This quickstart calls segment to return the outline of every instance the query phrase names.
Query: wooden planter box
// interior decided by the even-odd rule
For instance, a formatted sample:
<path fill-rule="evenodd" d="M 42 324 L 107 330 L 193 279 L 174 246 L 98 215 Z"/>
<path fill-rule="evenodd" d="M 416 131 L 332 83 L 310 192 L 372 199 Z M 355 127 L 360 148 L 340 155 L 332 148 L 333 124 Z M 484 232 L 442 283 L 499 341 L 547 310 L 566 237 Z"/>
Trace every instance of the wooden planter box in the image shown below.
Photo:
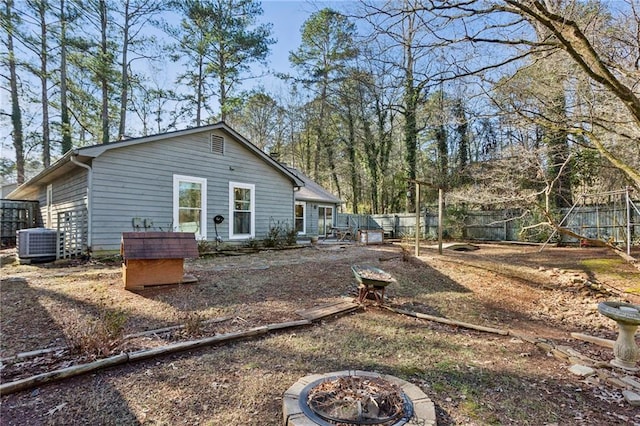
<path fill-rule="evenodd" d="M 191 257 L 198 257 L 198 251 L 194 233 L 168 232 L 126 232 L 122 234 L 121 249 L 121 254 L 123 258 L 123 279 L 126 290 L 141 289 L 147 286 L 173 284 L 185 282 L 184 275 L 184 258 Z"/>

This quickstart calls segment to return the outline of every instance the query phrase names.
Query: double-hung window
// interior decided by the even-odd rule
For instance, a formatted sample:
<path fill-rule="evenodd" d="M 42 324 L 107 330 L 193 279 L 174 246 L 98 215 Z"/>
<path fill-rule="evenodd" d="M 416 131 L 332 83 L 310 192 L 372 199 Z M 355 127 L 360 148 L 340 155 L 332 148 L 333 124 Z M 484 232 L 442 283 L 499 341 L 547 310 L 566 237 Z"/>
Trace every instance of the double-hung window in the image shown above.
<path fill-rule="evenodd" d="M 207 184 L 207 180 L 202 178 L 178 175 L 173 175 L 173 216 L 174 230 L 181 232 L 194 232 L 197 239 L 206 238 L 206 226 L 207 208 L 206 204 Z"/>
<path fill-rule="evenodd" d="M 229 215 L 231 219 L 230 228 L 230 239 L 246 239 L 255 237 L 255 185 L 235 182 L 230 182 L 229 185 L 230 210 Z"/>

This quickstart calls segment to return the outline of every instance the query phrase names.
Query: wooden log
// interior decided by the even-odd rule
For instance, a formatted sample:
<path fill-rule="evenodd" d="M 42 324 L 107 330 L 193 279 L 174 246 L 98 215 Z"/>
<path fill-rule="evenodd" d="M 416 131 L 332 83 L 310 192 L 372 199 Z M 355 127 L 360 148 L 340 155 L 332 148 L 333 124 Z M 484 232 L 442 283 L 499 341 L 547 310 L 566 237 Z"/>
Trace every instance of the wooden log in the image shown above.
<path fill-rule="evenodd" d="M 503 335 L 509 335 L 509 331 L 505 330 L 482 326 L 454 320 L 429 315 L 385 306 L 385 308 L 393 312 L 399 313 L 405 315 L 412 316 L 418 318 L 446 324 L 450 325 L 459 326 L 465 328 L 496 334 Z"/>
<path fill-rule="evenodd" d="M 315 321 L 327 317 L 339 314 L 350 312 L 361 308 L 361 305 L 353 303 L 353 301 L 343 301 L 333 302 L 303 310 L 301 310 L 295 312 L 306 320 Z"/>
<path fill-rule="evenodd" d="M 215 344 L 268 333 L 269 329 L 265 326 L 260 326 L 244 331 L 235 332 L 222 334 L 211 337 L 190 341 L 177 343 L 170 345 L 143 351 L 136 352 L 129 354 L 130 361 L 137 361 L 146 359 L 161 355 L 164 355 L 198 348 Z"/>
<path fill-rule="evenodd" d="M 125 353 L 112 357 L 85 364 L 70 367 L 45 373 L 0 385 L 0 395 L 8 394 L 28 389 L 43 384 L 79 375 L 120 364 L 148 359 L 153 357 L 197 348 L 205 346 L 268 333 L 270 329 L 266 326 L 262 326 L 243 331 L 235 332 L 218 335 L 193 341 L 183 342 L 157 348 L 131 353 Z M 285 326 L 278 327 L 274 324 L 272 329 L 281 329 Z"/>
<path fill-rule="evenodd" d="M 570 356 L 563 351 L 562 351 L 556 348 L 552 348 L 550 352 L 551 352 L 552 355 L 558 359 L 566 361 L 568 361 L 570 357 L 568 357 Z"/>
<path fill-rule="evenodd" d="M 68 347 L 55 347 L 53 348 L 48 348 L 35 350 L 26 352 L 22 352 L 15 355 L 3 358 L 0 358 L 0 363 L 2 363 L 13 360 L 18 359 L 29 358 L 52 353 L 60 351 L 68 350 Z"/>
<path fill-rule="evenodd" d="M 158 329 L 143 331 L 145 332 L 134 333 L 123 337 L 124 340 L 130 339 L 138 337 L 142 337 L 150 335 L 163 333 L 176 330 L 183 329 L 185 328 L 185 325 L 181 324 L 179 325 L 166 327 Z M 220 318 L 216 318 L 202 321 L 202 324 L 208 324 L 222 322 L 227 321 L 233 317 L 222 317 Z"/>
<path fill-rule="evenodd" d="M 289 328 L 301 327 L 302 326 L 311 325 L 312 321 L 305 319 L 301 320 L 293 321 L 290 322 L 280 323 L 271 324 L 267 325 L 268 330 L 271 331 Z"/>
<path fill-rule="evenodd" d="M 612 349 L 615 343 L 615 341 L 585 334 L 579 333 L 571 333 L 571 337 L 576 339 L 585 341 L 599 345 L 605 347 Z"/>
<path fill-rule="evenodd" d="M 157 348 L 130 353 L 125 353 L 90 363 L 71 367 L 41 374 L 12 382 L 0 384 L 0 396 L 28 389 L 39 385 L 66 378 L 129 362 L 139 361 L 159 356 L 235 340 L 266 334 L 273 331 L 313 324 L 311 320 L 300 320 L 282 323 L 275 323 L 264 326 L 252 328 L 248 330 L 228 333 L 191 341 L 177 343 Z"/>
<path fill-rule="evenodd" d="M 100 369 L 125 363 L 129 360 L 128 354 L 124 353 L 123 354 L 81 365 L 69 367 L 41 374 L 12 382 L 6 383 L 0 385 L 0 395 L 4 395 L 31 388 L 32 387 L 62 379 L 75 376 Z"/>
<path fill-rule="evenodd" d="M 533 344 L 537 344 L 539 342 L 544 341 L 539 338 L 521 333 L 520 332 L 509 329 L 508 331 L 510 335 L 514 337 Z"/>
<path fill-rule="evenodd" d="M 41 349 L 19 353 L 13 356 L 2 358 L 0 359 L 0 363 L 2 363 L 16 359 L 29 358 L 61 351 L 69 350 L 69 347 L 58 347 Z M 158 329 L 149 330 L 142 332 L 125 335 L 122 340 L 124 340 L 156 334 L 159 334 L 185 328 L 185 325 L 181 325 L 171 326 Z M 218 323 L 230 320 L 233 317 L 221 317 L 219 318 L 215 318 L 202 321 L 202 324 Z"/>
<path fill-rule="evenodd" d="M 550 344 L 546 342 L 539 342 L 535 344 L 537 345 L 536 346 L 546 352 L 551 352 L 553 349 L 553 345 Z"/>

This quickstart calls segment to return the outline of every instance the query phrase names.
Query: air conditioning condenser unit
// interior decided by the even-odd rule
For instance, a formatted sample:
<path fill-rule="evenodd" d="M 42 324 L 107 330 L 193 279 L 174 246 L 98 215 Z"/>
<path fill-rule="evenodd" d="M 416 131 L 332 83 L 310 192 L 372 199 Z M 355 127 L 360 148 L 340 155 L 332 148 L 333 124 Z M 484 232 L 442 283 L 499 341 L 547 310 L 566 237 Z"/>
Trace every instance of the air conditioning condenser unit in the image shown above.
<path fill-rule="evenodd" d="M 17 236 L 16 241 L 18 256 L 23 263 L 36 262 L 43 262 L 52 261 L 57 258 L 58 249 L 61 239 L 61 233 L 57 230 L 45 228 L 30 228 L 16 231 Z"/>

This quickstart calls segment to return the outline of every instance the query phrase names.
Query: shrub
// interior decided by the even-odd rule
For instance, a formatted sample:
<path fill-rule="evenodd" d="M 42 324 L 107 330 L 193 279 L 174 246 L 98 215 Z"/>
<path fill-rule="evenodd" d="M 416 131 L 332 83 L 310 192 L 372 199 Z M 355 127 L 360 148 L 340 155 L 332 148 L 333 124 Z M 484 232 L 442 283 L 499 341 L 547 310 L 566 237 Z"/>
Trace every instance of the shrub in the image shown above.
<path fill-rule="evenodd" d="M 260 242 L 257 240 L 253 238 L 249 238 L 251 239 L 246 240 L 244 244 L 245 247 L 247 248 L 254 249 L 258 249 L 260 246 Z"/>
<path fill-rule="evenodd" d="M 203 238 L 197 241 L 197 246 L 200 257 L 201 256 L 207 253 L 210 253 L 213 249 L 213 248 L 210 242 Z"/>
<path fill-rule="evenodd" d="M 184 328 L 183 330 L 185 335 L 190 336 L 196 336 L 200 334 L 202 330 L 203 320 L 202 316 L 196 312 L 190 312 L 185 315 L 183 320 L 184 324 Z"/>
<path fill-rule="evenodd" d="M 97 317 L 85 319 L 78 317 L 68 320 L 64 325 L 67 344 L 73 349 L 89 357 L 94 358 L 108 356 L 122 343 L 123 337 L 124 326 L 127 320 L 127 314 L 120 310 L 114 310 L 108 309 L 104 306 L 101 306 Z"/>
<path fill-rule="evenodd" d="M 271 226 L 266 236 L 263 241 L 264 246 L 270 248 L 276 247 L 279 242 L 281 229 L 277 226 Z"/>
<path fill-rule="evenodd" d="M 286 231 L 285 236 L 285 243 L 288 245 L 295 245 L 297 242 L 298 233 L 296 229 L 294 228 L 290 228 Z"/>
<path fill-rule="evenodd" d="M 278 221 L 271 225 L 267 234 L 267 235 L 263 241 L 265 247 L 280 247 L 288 245 L 295 245 L 297 238 L 297 231 L 286 221 Z"/>

